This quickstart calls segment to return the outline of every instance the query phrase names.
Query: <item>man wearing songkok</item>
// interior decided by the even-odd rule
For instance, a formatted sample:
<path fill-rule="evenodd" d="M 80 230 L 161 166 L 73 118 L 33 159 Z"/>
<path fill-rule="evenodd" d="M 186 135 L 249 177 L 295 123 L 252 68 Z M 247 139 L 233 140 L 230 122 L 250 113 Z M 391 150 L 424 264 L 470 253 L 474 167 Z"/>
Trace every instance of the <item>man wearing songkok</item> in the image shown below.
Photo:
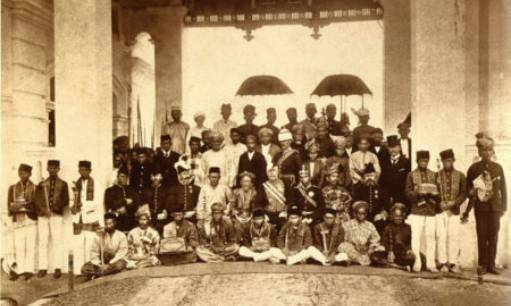
<path fill-rule="evenodd" d="M 163 232 L 163 238 L 160 243 L 159 258 L 163 265 L 175 265 L 179 264 L 192 263 L 197 261 L 197 257 L 195 251 L 199 244 L 199 237 L 197 229 L 195 225 L 184 217 L 186 213 L 183 206 L 175 206 L 175 207 L 171 214 L 173 221 L 165 226 Z"/>
<path fill-rule="evenodd" d="M 212 218 L 205 222 L 204 226 L 199 229 L 200 246 L 196 248 L 197 255 L 203 262 L 212 262 L 235 261 L 239 249 L 240 231 L 224 214 L 227 208 L 222 203 L 215 203 L 211 206 Z"/>
<path fill-rule="evenodd" d="M 286 110 L 286 115 L 288 119 L 288 123 L 283 126 L 282 129 L 284 129 L 284 128 L 291 132 L 292 132 L 294 127 L 299 124 L 297 119 L 298 117 L 296 108 L 292 107 Z"/>
<path fill-rule="evenodd" d="M 295 125 L 291 131 L 292 135 L 292 140 L 291 147 L 298 152 L 300 157 L 304 160 L 307 158 L 307 152 L 305 148 L 305 143 L 306 145 L 307 141 L 304 134 L 304 130 L 302 126 L 303 125 L 298 124 L 296 125 Z M 281 146 L 282 148 L 282 143 Z"/>
<path fill-rule="evenodd" d="M 312 184 L 321 188 L 323 185 L 326 173 L 325 165 L 323 157 L 320 160 L 320 147 L 314 140 L 306 144 L 306 148 L 308 153 L 307 159 L 305 165 L 307 165 L 310 171 L 311 175 L 311 182 Z"/>
<path fill-rule="evenodd" d="M 478 249 L 478 272 L 483 275 L 486 272 L 494 274 L 500 273 L 496 270 L 495 263 L 498 241 L 498 236 L 500 225 L 500 219 L 507 209 L 507 196 L 506 183 L 503 169 L 501 165 L 492 161 L 494 144 L 492 139 L 481 139 L 478 149 L 481 160 L 475 163 L 468 169 L 467 178 L 467 189 L 469 193 L 469 204 L 464 215 L 465 220 L 473 205 L 475 208 L 475 215 Z"/>
<path fill-rule="evenodd" d="M 307 103 L 305 107 L 305 109 L 306 119 L 302 120 L 300 124 L 303 128 L 306 140 L 308 141 L 314 138 L 316 134 L 317 130 L 317 126 L 318 120 L 315 116 L 317 112 L 316 105 L 313 103 Z"/>
<path fill-rule="evenodd" d="M 408 122 L 404 121 L 397 126 L 398 127 L 399 141 L 401 148 L 401 152 L 405 158 L 406 157 L 410 162 L 410 166 L 411 168 L 412 148 L 412 142 L 410 136 L 409 138 L 410 130 L 410 125 Z"/>
<path fill-rule="evenodd" d="M 257 141 L 256 136 L 252 135 L 246 135 L 246 141 L 247 151 L 242 154 L 239 159 L 237 176 L 238 174 L 238 181 L 236 185 L 240 186 L 239 185 L 240 174 L 244 172 L 248 172 L 252 173 L 255 177 L 254 184 L 259 187 L 263 182 L 267 180 L 266 170 L 267 168 L 267 163 L 262 153 L 256 150 L 257 146 Z"/>
<path fill-rule="evenodd" d="M 199 149 L 200 149 L 200 145 L 201 141 L 200 138 L 194 137 L 190 137 L 189 143 L 190 153 L 183 155 L 178 159 L 186 162 L 189 166 L 194 177 L 193 181 L 196 186 L 200 187 L 204 184 L 206 179 L 207 179 L 205 171 L 202 167 L 202 154 Z"/>
<path fill-rule="evenodd" d="M 244 118 L 245 120 L 245 124 L 239 126 L 238 129 L 241 135 L 241 141 L 244 145 L 246 142 L 246 136 L 249 135 L 257 135 L 257 133 L 259 129 L 260 128 L 252 123 L 257 115 L 254 106 L 250 104 L 248 104 L 244 106 L 243 111 Z"/>
<path fill-rule="evenodd" d="M 172 138 L 168 135 L 162 135 L 160 140 L 161 142 L 161 147 L 156 150 L 156 153 L 153 161 L 155 170 L 156 171 L 162 174 L 162 185 L 165 187 L 169 187 L 173 185 L 177 182 L 177 175 L 174 168 L 174 164 L 179 160 L 180 155 L 174 151 L 171 150 L 172 144 Z"/>
<path fill-rule="evenodd" d="M 259 143 L 260 143 L 256 151 L 261 152 L 265 159 L 267 165 L 267 169 L 272 167 L 274 158 L 281 150 L 279 146 L 271 141 L 273 138 L 278 137 L 279 130 L 277 128 L 276 135 L 274 134 L 275 132 L 268 128 L 261 128 L 258 133 Z"/>
<path fill-rule="evenodd" d="M 335 136 L 339 136 L 343 135 L 342 125 L 339 121 L 335 120 L 336 114 L 336 106 L 333 104 L 328 104 L 326 108 L 326 115 L 328 122 L 328 131 L 329 135 Z"/>
<path fill-rule="evenodd" d="M 401 152 L 401 148 L 398 136 L 392 135 L 387 137 L 387 145 L 390 154 L 388 158 L 388 166 L 387 171 L 383 171 L 379 182 L 386 194 L 384 195 L 380 195 L 383 199 L 384 197 L 385 209 L 388 209 L 394 203 L 402 203 L 406 205 L 407 214 L 410 210 L 405 192 L 406 178 L 411 169 L 409 168 L 410 162 Z"/>
<path fill-rule="evenodd" d="M 334 155 L 327 159 L 326 164 L 327 169 L 329 169 L 336 164 L 342 166 L 342 173 L 340 173 L 342 177 L 340 184 L 346 188 L 351 189 L 351 178 L 349 168 L 349 155 L 346 148 L 347 142 L 346 138 L 343 136 L 336 136 L 336 139 L 334 140 L 335 148 Z"/>
<path fill-rule="evenodd" d="M 60 170 L 60 162 L 57 160 L 49 160 L 47 163 L 48 178 L 44 180 L 37 186 L 35 196 L 35 202 L 38 219 L 37 225 L 38 229 L 38 261 L 39 269 L 38 276 L 42 277 L 46 275 L 48 267 L 48 246 L 51 242 L 53 257 L 53 263 L 55 267 L 54 277 L 58 279 L 61 275 L 61 270 L 64 264 L 63 237 L 63 217 L 64 211 L 69 205 L 69 192 L 67 183 L 59 178 L 58 174 Z"/>
<path fill-rule="evenodd" d="M 328 133 L 328 124 L 325 118 L 321 117 L 317 122 L 317 136 L 315 140 L 319 147 L 319 151 L 318 153 L 320 157 L 325 159 L 333 155 L 335 151 L 335 145 L 332 139 Z"/>
<path fill-rule="evenodd" d="M 185 153 L 187 135 L 190 129 L 189 125 L 181 120 L 182 116 L 182 112 L 180 107 L 174 104 L 171 108 L 171 117 L 174 120 L 163 127 L 162 135 L 169 135 L 172 139 L 172 150 L 180 154 Z"/>
<path fill-rule="evenodd" d="M 323 222 L 316 224 L 313 228 L 314 247 L 321 252 L 324 258 L 321 262 L 332 264 L 338 262 L 345 262 L 349 259 L 346 254 L 338 251 L 339 245 L 344 239 L 344 230 L 342 225 L 336 222 L 336 216 L 337 212 L 336 209 L 326 208 L 323 214 Z"/>
<path fill-rule="evenodd" d="M 161 234 L 164 226 L 168 221 L 168 213 L 166 210 L 166 203 L 169 192 L 169 189 L 162 186 L 162 177 L 160 173 L 153 173 L 151 176 L 152 185 L 148 188 L 144 189 L 141 195 L 141 205 L 147 205 L 151 215 L 150 218 L 152 226 Z"/>
<path fill-rule="evenodd" d="M 128 244 L 126 236 L 124 233 L 116 229 L 116 216 L 112 213 L 106 213 L 104 217 L 104 222 L 105 226 L 104 230 L 98 231 L 96 236 L 91 246 L 90 253 L 90 261 L 84 264 L 81 270 L 83 275 L 87 276 L 90 279 L 120 272 L 126 269 L 127 264 L 126 257 L 128 253 Z"/>
<path fill-rule="evenodd" d="M 92 165 L 90 161 L 79 161 L 78 165 L 78 169 L 80 176 L 73 184 L 72 188 L 74 197 L 71 208 L 73 215 L 73 250 L 75 266 L 75 273 L 79 274 L 81 265 L 89 260 L 90 250 L 90 246 L 100 226 L 100 220 L 101 216 L 100 207 L 100 202 L 95 191 L 94 181 L 90 174 Z"/>
<path fill-rule="evenodd" d="M 138 226 L 131 230 L 127 235 L 128 247 L 128 254 L 126 257 L 128 268 L 142 268 L 160 265 L 157 256 L 159 248 L 160 236 L 156 230 L 150 226 L 151 220 L 150 221 L 151 215 L 147 205 L 143 205 L 138 209 L 136 215 L 138 222 Z"/>
<path fill-rule="evenodd" d="M 359 120 L 359 124 L 353 131 L 353 141 L 354 147 L 357 151 L 358 149 L 358 144 L 362 137 L 370 137 L 374 129 L 374 127 L 368 124 L 370 118 L 370 114 L 369 110 L 363 107 L 359 108 L 361 109 L 356 110 L 352 108 L 353 113 L 357 116 Z"/>
<path fill-rule="evenodd" d="M 154 168 L 152 163 L 148 159 L 147 154 L 149 149 L 143 148 L 138 148 L 137 151 L 137 158 L 132 165 L 130 173 L 129 185 L 139 193 L 139 196 L 144 189 L 151 186 L 151 175 L 155 169 Z"/>
<path fill-rule="evenodd" d="M 333 164 L 328 170 L 326 181 L 327 182 L 326 186 L 322 188 L 322 192 L 326 208 L 335 210 L 337 212 L 336 217 L 338 222 L 343 223 L 350 219 L 350 210 L 352 198 L 350 192 L 341 184 L 339 179 L 343 172 L 342 165 L 338 164 Z"/>
<path fill-rule="evenodd" d="M 274 225 L 271 224 L 266 220 L 265 213 L 262 209 L 256 209 L 253 213 L 252 219 L 242 231 L 241 240 L 242 245 L 239 250 L 239 254 L 241 257 L 250 258 L 256 262 L 269 260 L 273 263 L 277 263 L 285 258 L 281 257 L 281 253 L 278 248 L 274 247 L 277 233 Z"/>
<path fill-rule="evenodd" d="M 196 222 L 196 209 L 201 189 L 194 184 L 194 177 L 191 171 L 190 165 L 185 160 L 181 160 L 175 165 L 178 175 L 178 184 L 170 188 L 166 200 L 166 213 L 170 214 L 178 209 L 183 211 L 186 219 L 194 223 Z"/>
<path fill-rule="evenodd" d="M 135 213 L 140 205 L 141 204 L 139 194 L 127 184 L 128 180 L 128 169 L 125 167 L 121 167 L 118 172 L 117 181 L 115 185 L 110 187 L 105 190 L 104 203 L 105 210 L 112 213 L 117 217 L 116 224 L 116 228 L 125 233 L 129 232 L 135 225 Z"/>
<path fill-rule="evenodd" d="M 199 152 L 202 153 L 203 153 L 211 149 L 212 147 L 212 140 L 211 133 L 217 133 L 212 131 L 209 129 L 204 129 L 201 133 L 200 142 L 201 144 L 199 148 Z"/>
<path fill-rule="evenodd" d="M 406 182 L 406 195 L 411 207 L 411 212 L 407 219 L 412 231 L 412 249 L 414 254 L 419 254 L 421 247 L 421 242 L 422 232 L 425 236 L 425 242 L 426 268 L 432 272 L 438 272 L 435 262 L 435 249 L 436 243 L 435 238 L 436 224 L 436 220 L 435 216 L 439 205 L 440 200 L 437 182 L 437 174 L 428 169 L 428 165 L 430 156 L 428 151 L 417 151 L 417 161 L 418 167 L 408 174 Z M 413 270 L 420 273 L 422 266 L 421 260 L 416 260 Z"/>
<path fill-rule="evenodd" d="M 230 186 L 230 181 L 231 177 L 236 175 L 230 173 L 232 166 L 230 161 L 230 157 L 228 152 L 223 145 L 223 136 L 218 133 L 212 133 L 212 149 L 204 153 L 202 157 L 202 169 L 209 169 L 213 167 L 220 169 L 221 179 L 220 184 Z"/>
<path fill-rule="evenodd" d="M 293 206 L 287 210 L 288 221 L 282 228 L 279 233 L 277 240 L 277 244 L 279 251 L 274 253 L 274 257 L 280 261 L 282 260 L 286 260 L 287 265 L 293 265 L 297 263 L 305 263 L 310 257 L 323 264 L 328 264 L 324 256 L 320 251 L 313 247 L 312 233 L 309 226 L 302 221 L 302 210 L 296 206 Z"/>
<path fill-rule="evenodd" d="M 390 154 L 387 147 L 385 145 L 385 141 L 383 135 L 383 130 L 380 128 L 375 128 L 372 133 L 370 137 L 370 145 L 371 143 L 370 149 L 378 158 L 380 165 L 382 169 L 382 173 L 388 170 L 388 162 Z"/>
<path fill-rule="evenodd" d="M 306 224 L 310 224 L 314 225 L 321 221 L 322 213 L 325 206 L 322 192 L 319 187 L 312 185 L 311 181 L 310 170 L 305 164 L 299 174 L 299 183 L 291 190 L 291 203 L 299 207 L 302 211 L 303 218 L 302 222 Z"/>
<path fill-rule="evenodd" d="M 232 113 L 232 108 L 230 104 L 222 104 L 221 107 L 221 113 L 222 119 L 221 119 L 213 124 L 213 128 L 212 129 L 213 131 L 218 132 L 224 136 L 226 146 L 231 144 L 231 139 L 229 138 L 231 130 L 232 129 L 237 127 L 237 123 L 229 119 Z"/>
<path fill-rule="evenodd" d="M 374 198 L 374 191 L 377 190 L 378 181 L 381 174 L 381 170 L 378 158 L 375 154 L 369 151 L 370 144 L 367 138 L 363 137 L 359 140 L 358 147 L 359 150 L 350 155 L 349 165 L 352 183 L 353 183 L 353 197 L 355 201 L 362 200 L 368 202 L 372 196 Z"/>
<path fill-rule="evenodd" d="M 294 150 L 291 146 L 293 139 L 291 134 L 292 133 L 285 129 L 282 129 L 279 134 L 279 141 L 283 152 L 276 154 L 273 164 L 279 168 L 280 176 L 286 185 L 286 187 L 291 188 L 297 182 L 298 174 L 302 164 L 302 160 L 298 152 Z"/>
<path fill-rule="evenodd" d="M 467 198 L 466 187 L 466 179 L 464 174 L 454 168 L 454 163 L 455 159 L 454 152 L 450 149 L 440 152 L 443 167 L 437 174 L 437 184 L 439 185 L 440 197 L 440 204 L 436 216 L 437 257 L 442 272 L 459 272 L 459 254 L 460 250 L 459 243 L 459 234 L 461 222 L 460 217 L 460 207 Z"/>
<path fill-rule="evenodd" d="M 416 258 L 411 248 L 411 229 L 410 225 L 405 223 L 404 221 L 406 217 L 406 206 L 401 203 L 395 203 L 390 210 L 390 214 L 392 222 L 386 225 L 382 235 L 382 243 L 385 248 L 386 252 L 387 263 L 391 266 L 407 267 L 411 271 Z"/>
<path fill-rule="evenodd" d="M 228 214 L 228 208 L 227 206 L 232 196 L 231 189 L 227 186 L 223 184 L 219 184 L 220 179 L 220 169 L 214 167 L 209 169 L 208 182 L 201 188 L 197 205 L 196 210 L 196 214 L 197 224 L 200 229 L 203 226 L 205 222 L 210 221 L 212 216 L 211 213 L 212 212 L 211 208 L 213 204 L 218 203 L 222 204 L 226 209 L 226 214 Z"/>
<path fill-rule="evenodd" d="M 287 206 L 286 199 L 289 195 L 289 189 L 287 189 L 284 183 L 279 177 L 279 171 L 278 167 L 274 166 L 267 170 L 268 180 L 261 185 L 258 189 L 256 203 L 258 207 L 264 209 L 265 213 L 268 218 L 270 223 L 276 225 L 277 232 L 281 228 L 286 221 L 287 216 L 286 213 Z"/>
<path fill-rule="evenodd" d="M 252 172 L 244 172 L 240 173 L 239 177 L 240 183 L 240 187 L 233 190 L 231 199 L 229 204 L 230 208 L 231 215 L 233 220 L 240 228 L 244 228 L 248 223 L 252 216 L 252 211 L 255 209 L 257 197 L 257 191 L 254 185 L 255 180 L 255 176 Z"/>
<path fill-rule="evenodd" d="M 345 232 L 344 241 L 339 245 L 338 252 L 347 254 L 350 262 L 358 263 L 363 266 L 371 265 L 380 265 L 384 258 L 384 248 L 380 243 L 380 236 L 375 227 L 371 222 L 367 221 L 368 210 L 369 206 L 367 202 L 362 201 L 358 201 L 353 204 L 352 210 L 355 218 L 348 221 L 343 225 Z"/>
<path fill-rule="evenodd" d="M 26 280 L 30 279 L 33 275 L 35 268 L 36 232 L 36 227 L 37 215 L 35 203 L 36 186 L 30 179 L 32 172 L 32 167 L 26 164 L 20 164 L 18 171 L 19 180 L 16 184 L 9 186 L 7 203 L 8 213 L 12 220 L 15 260 L 15 269 L 11 270 L 9 279 L 13 281 L 19 278 L 23 274 Z"/>
<path fill-rule="evenodd" d="M 271 107 L 266 110 L 267 116 L 267 123 L 259 127 L 259 131 L 264 128 L 272 131 L 271 139 L 271 143 L 276 144 L 278 144 L 278 138 L 279 128 L 274 125 L 277 119 L 277 116 L 276 109 L 272 107 Z"/>
<path fill-rule="evenodd" d="M 238 170 L 239 166 L 240 156 L 247 151 L 247 146 L 241 142 L 241 134 L 237 128 L 233 128 L 230 132 L 231 144 L 226 146 L 226 150 L 228 155 L 230 171 L 234 174 L 234 177 L 230 178 L 229 182 L 229 186 L 232 187 L 237 184 L 236 175 L 238 174 Z"/>
<path fill-rule="evenodd" d="M 189 141 L 192 136 L 195 137 L 202 137 L 202 132 L 210 129 L 203 125 L 205 123 L 206 117 L 205 113 L 201 112 L 198 112 L 193 115 L 193 120 L 195 121 L 196 125 L 197 126 L 192 127 L 188 133 L 187 136 L 186 143 L 189 143 Z M 189 153 L 189 147 L 186 148 L 186 153 Z"/>

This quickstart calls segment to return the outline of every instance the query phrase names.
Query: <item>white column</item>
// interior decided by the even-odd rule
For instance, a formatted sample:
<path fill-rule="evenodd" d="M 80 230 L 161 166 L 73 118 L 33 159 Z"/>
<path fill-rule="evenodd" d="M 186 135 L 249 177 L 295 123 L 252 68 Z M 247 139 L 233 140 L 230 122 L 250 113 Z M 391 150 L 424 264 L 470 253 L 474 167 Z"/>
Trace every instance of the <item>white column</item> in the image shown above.
<path fill-rule="evenodd" d="M 464 48 L 465 30 L 464 21 L 465 1 L 453 0 L 436 1 L 433 3 L 429 0 L 417 0 L 411 2 L 411 55 L 412 79 L 411 83 L 412 93 L 412 115 L 413 121 L 412 138 L 414 142 L 414 151 L 425 149 L 430 151 L 432 158 L 431 168 L 436 169 L 436 161 L 439 151 L 449 148 L 454 149 L 458 162 L 458 167 L 465 170 L 461 165 L 465 159 L 465 87 L 465 52 Z"/>

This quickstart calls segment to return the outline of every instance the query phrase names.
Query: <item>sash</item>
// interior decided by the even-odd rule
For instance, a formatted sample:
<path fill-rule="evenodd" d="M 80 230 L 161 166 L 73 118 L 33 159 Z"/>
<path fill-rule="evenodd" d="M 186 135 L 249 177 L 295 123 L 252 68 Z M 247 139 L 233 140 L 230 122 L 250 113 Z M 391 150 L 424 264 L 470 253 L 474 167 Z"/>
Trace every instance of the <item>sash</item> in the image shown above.
<path fill-rule="evenodd" d="M 277 201 L 284 206 L 286 205 L 285 202 L 286 200 L 283 194 L 274 186 L 267 182 L 263 183 L 263 185 L 264 188 L 266 193 L 270 194 L 272 198 L 273 198 Z"/>
<path fill-rule="evenodd" d="M 438 173 L 438 184 L 442 186 L 441 193 L 442 191 L 441 199 L 448 200 L 454 200 L 459 194 L 459 189 L 460 181 L 461 177 L 459 172 L 453 169 L 451 175 L 450 185 L 448 185 L 448 178 L 446 173 L 447 172 L 443 170 Z"/>
<path fill-rule="evenodd" d="M 306 191 L 301 184 L 297 187 L 297 188 L 302 196 L 310 203 L 315 207 L 319 206 L 318 205 L 316 201 L 308 195 Z"/>
<path fill-rule="evenodd" d="M 277 162 L 278 169 L 279 168 L 281 168 L 283 163 L 294 153 L 297 152 L 293 149 L 286 151 L 282 153 L 282 155 Z"/>

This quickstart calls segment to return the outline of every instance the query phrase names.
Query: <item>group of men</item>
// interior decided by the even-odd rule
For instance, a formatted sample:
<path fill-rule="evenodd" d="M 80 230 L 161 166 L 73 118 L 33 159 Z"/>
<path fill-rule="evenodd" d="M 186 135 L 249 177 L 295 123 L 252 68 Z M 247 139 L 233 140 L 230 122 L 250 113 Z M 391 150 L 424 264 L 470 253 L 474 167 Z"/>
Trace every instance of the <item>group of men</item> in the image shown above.
<path fill-rule="evenodd" d="M 20 181 L 9 188 L 8 208 L 14 224 L 15 266 L 11 271 L 11 280 L 23 274 L 28 280 L 34 273 L 36 233 L 38 237 L 38 277 L 46 275 L 48 267 L 48 243 L 52 244 L 55 266 L 54 277 L 60 277 L 62 265 L 62 215 L 68 208 L 73 215 L 75 243 L 82 247 L 74 255 L 83 257 L 82 274 L 92 278 L 134 268 L 195 262 L 222 262 L 244 258 L 257 261 L 285 262 L 290 265 L 312 260 L 329 266 L 335 263 L 401 267 L 412 271 L 459 272 L 459 227 L 468 217 L 471 207 L 475 208 L 479 257 L 479 272 L 496 273 L 495 259 L 500 217 L 506 210 L 506 194 L 504 173 L 501 166 L 493 161 L 493 140 L 486 135 L 478 135 L 479 161 L 471 166 L 466 177 L 454 167 L 455 155 L 451 149 L 440 152 L 442 168 L 435 172 L 428 168 L 430 156 L 428 151 L 416 151 L 417 167 L 411 172 L 410 121 L 398 125 L 399 136 L 393 134 L 384 139 L 382 130 L 369 125 L 369 111 L 364 108 L 354 111 L 361 122 L 351 133 L 346 122 L 337 122 L 335 105 L 329 105 L 322 116 L 318 118 L 315 104 L 306 104 L 306 119 L 299 123 L 296 108 L 286 111 L 289 123 L 281 128 L 274 127 L 277 113 L 271 108 L 267 110 L 267 123 L 259 128 L 253 122 L 256 116 L 255 107 L 247 104 L 243 110 L 245 123 L 239 126 L 230 120 L 231 108 L 229 104 L 222 105 L 221 112 L 223 119 L 215 123 L 212 130 L 205 128 L 205 114 L 194 115 L 197 126 L 191 129 L 181 119 L 181 110 L 172 108 L 173 122 L 164 128 L 160 147 L 155 152 L 146 148 L 136 148 L 129 157 L 119 158 L 115 184 L 105 190 L 102 203 L 91 176 L 92 166 L 90 161 L 80 161 L 78 165 L 79 178 L 73 184 L 70 198 L 68 184 L 58 176 L 60 164 L 56 159 L 48 161 L 48 178 L 36 185 L 30 181 L 31 167 L 22 163 L 19 168 Z M 103 228 L 101 220 L 99 205 L 106 211 Z M 468 197 L 468 208 L 461 214 L 460 207 Z"/>

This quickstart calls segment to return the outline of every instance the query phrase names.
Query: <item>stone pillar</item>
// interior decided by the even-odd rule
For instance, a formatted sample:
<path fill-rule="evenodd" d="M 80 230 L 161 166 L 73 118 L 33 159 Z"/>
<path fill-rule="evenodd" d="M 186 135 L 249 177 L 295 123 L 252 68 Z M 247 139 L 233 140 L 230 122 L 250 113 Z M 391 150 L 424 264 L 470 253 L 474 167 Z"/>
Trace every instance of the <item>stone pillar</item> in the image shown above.
<path fill-rule="evenodd" d="M 453 149 L 457 157 L 458 169 L 465 171 L 465 93 L 465 52 L 464 48 L 465 30 L 464 16 L 465 12 L 465 0 L 448 0 L 442 1 L 418 0 L 411 2 L 411 63 L 412 115 L 413 121 L 412 138 L 414 142 L 414 151 L 424 149 L 429 150 L 432 157 L 430 167 L 436 170 L 436 161 L 439 151 L 449 148 Z"/>
<path fill-rule="evenodd" d="M 404 120 L 411 110 L 411 55 L 410 50 L 411 46 L 410 19 L 410 0 L 383 0 L 382 2 L 384 9 L 384 126 L 386 134 L 397 134 L 397 125 Z"/>
<path fill-rule="evenodd" d="M 61 160 L 63 177 L 68 178 L 69 183 L 78 177 L 77 169 L 78 161 L 83 159 L 92 161 L 92 175 L 95 179 L 95 189 L 100 203 L 106 184 L 106 180 L 112 169 L 112 42 L 111 25 L 111 0 L 54 0 L 55 25 L 55 69 L 56 91 L 56 156 Z"/>

